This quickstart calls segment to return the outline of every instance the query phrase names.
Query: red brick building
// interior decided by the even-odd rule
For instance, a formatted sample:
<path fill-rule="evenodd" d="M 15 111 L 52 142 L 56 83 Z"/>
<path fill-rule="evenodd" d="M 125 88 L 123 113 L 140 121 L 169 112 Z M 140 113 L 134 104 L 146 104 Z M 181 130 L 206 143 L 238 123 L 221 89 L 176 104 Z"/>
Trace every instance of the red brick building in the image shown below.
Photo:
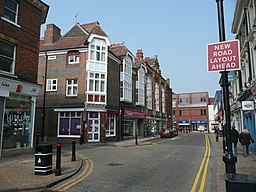
<path fill-rule="evenodd" d="M 58 27 L 53 24 L 48 24 L 42 39 L 41 38 L 38 72 L 38 82 L 44 86 L 40 93 L 38 98 L 36 124 L 36 133 L 38 133 L 43 141 L 50 141 L 55 142 L 61 139 L 85 138 L 89 142 L 103 142 L 107 140 L 118 140 L 120 135 L 119 130 L 119 67 L 120 61 L 115 55 L 108 51 L 110 44 L 109 38 L 103 30 L 98 22 L 80 25 L 76 23 L 62 36 Z"/>
<path fill-rule="evenodd" d="M 173 125 L 176 126 L 179 131 L 187 132 L 196 131 L 207 131 L 208 129 L 208 107 L 209 99 L 208 92 L 196 92 L 194 93 L 189 93 L 173 94 L 172 102 L 173 108 Z"/>
<path fill-rule="evenodd" d="M 19 151 L 24 154 L 24 150 L 33 147 L 34 120 L 36 99 L 41 87 L 37 82 L 38 56 L 41 24 L 45 23 L 49 7 L 49 6 L 39 0 L 25 0 L 21 1 L 11 0 L 7 0 L 3 1 L 0 1 L 0 126 L 0 156 L 5 155 L 8 151 L 8 149 L 19 149 L 11 152 Z"/>

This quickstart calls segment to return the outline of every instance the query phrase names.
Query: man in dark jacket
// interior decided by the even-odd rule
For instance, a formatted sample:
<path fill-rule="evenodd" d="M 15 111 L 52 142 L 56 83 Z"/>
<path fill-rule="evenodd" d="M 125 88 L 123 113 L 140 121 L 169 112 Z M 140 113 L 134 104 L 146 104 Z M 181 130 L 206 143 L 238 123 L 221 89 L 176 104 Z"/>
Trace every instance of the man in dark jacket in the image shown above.
<path fill-rule="evenodd" d="M 239 137 L 239 132 L 236 130 L 234 125 L 233 124 L 231 131 L 231 137 L 232 147 L 233 155 L 237 155 L 238 154 L 237 151 L 237 145 Z"/>

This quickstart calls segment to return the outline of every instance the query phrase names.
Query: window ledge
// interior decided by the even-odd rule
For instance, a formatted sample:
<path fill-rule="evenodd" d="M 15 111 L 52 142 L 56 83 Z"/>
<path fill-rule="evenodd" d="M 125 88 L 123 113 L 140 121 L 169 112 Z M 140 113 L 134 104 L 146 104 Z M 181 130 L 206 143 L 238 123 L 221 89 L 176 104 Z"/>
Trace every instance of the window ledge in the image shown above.
<path fill-rule="evenodd" d="M 1 19 L 19 28 L 21 28 L 21 26 L 14 22 L 4 17 L 1 17 Z"/>

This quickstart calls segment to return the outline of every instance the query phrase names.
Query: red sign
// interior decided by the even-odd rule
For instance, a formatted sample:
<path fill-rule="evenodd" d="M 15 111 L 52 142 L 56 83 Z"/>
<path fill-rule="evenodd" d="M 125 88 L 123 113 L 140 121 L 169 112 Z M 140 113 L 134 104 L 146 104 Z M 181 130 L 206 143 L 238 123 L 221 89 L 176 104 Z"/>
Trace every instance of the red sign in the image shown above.
<path fill-rule="evenodd" d="M 224 71 L 239 70 L 240 68 L 240 57 L 239 40 L 234 40 L 230 41 L 225 41 L 217 43 L 207 45 L 208 55 L 207 54 L 208 70 L 209 72 L 220 71 Z"/>

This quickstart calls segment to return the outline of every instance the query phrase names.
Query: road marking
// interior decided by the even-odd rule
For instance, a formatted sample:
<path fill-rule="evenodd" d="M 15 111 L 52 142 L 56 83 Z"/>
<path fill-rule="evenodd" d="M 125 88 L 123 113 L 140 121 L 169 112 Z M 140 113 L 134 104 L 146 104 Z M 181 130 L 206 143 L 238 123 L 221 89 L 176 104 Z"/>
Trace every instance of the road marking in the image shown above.
<path fill-rule="evenodd" d="M 210 150 L 209 139 L 207 135 L 205 135 L 206 148 L 205 150 L 204 157 L 202 161 L 198 172 L 194 181 L 194 183 L 192 187 L 191 192 L 195 192 L 196 189 L 201 175 L 201 173 L 204 167 L 203 177 L 202 175 L 202 177 L 201 184 L 199 190 L 199 192 L 202 192 L 204 189 L 206 179 L 207 175 L 208 168 L 210 156 Z"/>
<path fill-rule="evenodd" d="M 83 180 L 87 177 L 92 173 L 94 167 L 93 165 L 93 161 L 91 160 L 79 153 L 77 153 L 77 156 L 84 160 L 85 162 L 86 167 L 85 168 L 81 174 L 76 177 L 73 178 L 59 186 L 55 188 L 53 188 L 53 191 L 64 191 L 68 189 L 77 184 Z"/>
<path fill-rule="evenodd" d="M 178 136 L 172 138 L 166 139 L 165 139 L 161 141 L 157 142 L 160 143 L 158 144 L 163 143 L 167 141 L 173 141 L 179 139 L 181 137 L 176 137 Z"/>

